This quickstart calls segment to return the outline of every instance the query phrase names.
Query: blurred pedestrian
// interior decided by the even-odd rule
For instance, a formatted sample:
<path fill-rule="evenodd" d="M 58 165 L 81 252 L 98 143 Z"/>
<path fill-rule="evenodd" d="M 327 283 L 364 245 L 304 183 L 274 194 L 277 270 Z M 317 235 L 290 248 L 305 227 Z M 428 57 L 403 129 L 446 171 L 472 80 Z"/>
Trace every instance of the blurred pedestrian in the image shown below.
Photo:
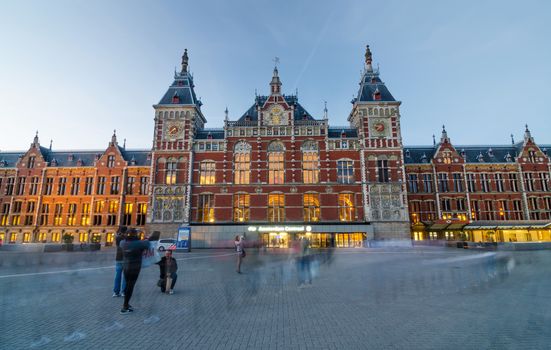
<path fill-rule="evenodd" d="M 235 242 L 234 242 L 236 250 L 237 256 L 237 261 L 236 272 L 240 274 L 241 274 L 241 268 L 242 260 L 246 255 L 244 248 L 244 237 L 242 236 L 237 235 L 235 238 Z"/>
<path fill-rule="evenodd" d="M 302 287 L 306 285 L 306 283 L 311 284 L 312 282 L 312 276 L 310 262 L 311 264 L 310 257 L 309 247 L 310 243 L 308 237 L 301 237 L 300 241 L 299 264 L 299 269 L 298 273 L 299 281 L 299 287 Z"/>
<path fill-rule="evenodd" d="M 160 284 L 161 292 L 166 293 L 173 294 L 173 290 L 177 279 L 177 272 L 176 274 L 178 268 L 176 259 L 172 255 L 172 250 L 167 250 L 164 257 L 158 262 L 155 264 L 158 264 L 160 268 Z M 170 283 L 170 289 L 168 287 Z"/>
<path fill-rule="evenodd" d="M 121 312 L 123 314 L 133 312 L 133 308 L 129 303 L 133 293 L 134 287 L 138 278 L 141 268 L 143 252 L 149 248 L 149 241 L 143 241 L 139 239 L 138 232 L 136 229 L 129 229 L 127 232 L 126 239 L 120 243 L 123 251 L 124 267 L 123 266 L 124 277 L 126 280 L 126 284 L 124 302 Z"/>
<path fill-rule="evenodd" d="M 124 292 L 126 285 L 126 281 L 123 275 L 123 252 L 120 244 L 125 238 L 127 230 L 127 226 L 119 226 L 116 234 L 115 241 L 116 249 L 115 274 L 113 292 L 113 297 L 121 297 L 121 291 L 124 297 Z"/>

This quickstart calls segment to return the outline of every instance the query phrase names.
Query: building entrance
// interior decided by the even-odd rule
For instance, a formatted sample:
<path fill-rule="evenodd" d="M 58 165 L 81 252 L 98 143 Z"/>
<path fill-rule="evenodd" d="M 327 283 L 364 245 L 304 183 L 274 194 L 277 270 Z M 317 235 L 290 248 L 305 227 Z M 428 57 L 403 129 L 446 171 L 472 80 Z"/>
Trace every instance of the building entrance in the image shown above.
<path fill-rule="evenodd" d="M 286 232 L 271 232 L 267 233 L 263 233 L 263 244 L 265 247 L 272 248 L 288 248 L 289 246 L 289 234 Z"/>

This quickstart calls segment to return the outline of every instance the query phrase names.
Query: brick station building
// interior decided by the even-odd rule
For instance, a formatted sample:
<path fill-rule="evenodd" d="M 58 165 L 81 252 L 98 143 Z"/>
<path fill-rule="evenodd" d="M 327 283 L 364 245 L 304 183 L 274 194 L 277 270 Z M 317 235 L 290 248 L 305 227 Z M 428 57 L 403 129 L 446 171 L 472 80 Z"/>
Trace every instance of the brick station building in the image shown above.
<path fill-rule="evenodd" d="M 300 104 L 297 95 L 284 94 L 277 66 L 273 71 L 267 95 L 254 97 L 251 107 L 236 120 L 230 120 L 228 111 L 222 128 L 204 128 L 207 122 L 195 93 L 193 78 L 188 70 L 188 51 L 183 54 L 181 70 L 154 109 L 154 138 L 151 150 L 127 150 L 119 145 L 115 133 L 106 149 L 99 151 L 56 151 L 40 146 L 37 135 L 27 152 L 0 152 L 0 237 L 5 242 L 59 242 L 64 234 L 72 235 L 77 243 L 95 241 L 110 243 L 118 225 L 142 227 L 145 232 L 157 230 L 165 237 L 174 237 L 179 226 L 190 226 L 193 247 L 220 247 L 232 245 L 233 236 L 246 232 L 248 239 L 261 242 L 270 247 L 288 247 L 291 240 L 306 234 L 315 247 L 357 247 L 373 240 L 439 239 L 480 241 L 549 240 L 551 210 L 549 147 L 536 145 L 527 128 L 524 142 L 507 146 L 453 146 L 444 129 L 439 143 L 425 147 L 403 147 L 400 124 L 400 101 L 396 101 L 372 65 L 372 54 L 367 46 L 363 74 L 357 96 L 353 99 L 347 127 L 330 127 L 326 108 L 323 116 L 315 118 Z"/>

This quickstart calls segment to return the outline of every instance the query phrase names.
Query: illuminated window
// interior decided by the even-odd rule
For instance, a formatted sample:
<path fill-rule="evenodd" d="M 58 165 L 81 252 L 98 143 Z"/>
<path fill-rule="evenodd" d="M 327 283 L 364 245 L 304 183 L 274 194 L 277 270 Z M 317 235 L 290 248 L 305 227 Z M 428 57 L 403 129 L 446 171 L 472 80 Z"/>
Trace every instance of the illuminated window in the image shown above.
<path fill-rule="evenodd" d="M 107 233 L 106 236 L 106 243 L 113 243 L 114 239 L 114 233 Z"/>
<path fill-rule="evenodd" d="M 199 182 L 202 186 L 203 185 L 215 184 L 215 175 L 216 171 L 215 166 L 215 162 L 213 161 L 204 161 L 200 163 L 200 175 Z"/>
<path fill-rule="evenodd" d="M 119 202 L 116 200 L 111 200 L 113 201 L 109 201 L 109 204 L 107 220 L 107 225 L 112 226 L 117 224 L 116 222 L 118 211 L 119 206 Z"/>
<path fill-rule="evenodd" d="M 198 202 L 198 222 L 215 222 L 214 213 L 214 194 L 200 194 Z"/>
<path fill-rule="evenodd" d="M 269 194 L 268 199 L 268 221 L 273 222 L 283 222 L 285 219 L 285 211 L 284 194 L 278 194 Z"/>
<path fill-rule="evenodd" d="M 305 141 L 301 148 L 302 150 L 302 161 L 303 179 L 303 183 L 319 183 L 319 160 L 318 147 L 316 142 L 312 141 Z"/>
<path fill-rule="evenodd" d="M 60 237 L 61 237 L 59 232 L 56 232 L 52 233 L 52 240 L 50 241 L 54 242 L 58 242 L 60 241 Z"/>
<path fill-rule="evenodd" d="M 26 232 L 24 233 L 23 234 L 23 243 L 30 243 L 31 239 L 31 234 L 30 232 Z"/>
<path fill-rule="evenodd" d="M 139 226 L 144 226 L 146 222 L 147 208 L 147 204 L 145 203 L 138 203 L 136 222 L 136 225 Z"/>
<path fill-rule="evenodd" d="M 250 208 L 249 210 L 250 202 L 250 198 L 249 194 L 235 194 L 234 197 L 233 208 L 234 216 L 234 221 L 239 222 L 244 222 L 249 221 L 250 215 Z"/>
<path fill-rule="evenodd" d="M 133 203 L 125 203 L 124 206 L 123 218 L 122 223 L 123 225 L 127 226 L 131 225 L 133 210 Z"/>
<path fill-rule="evenodd" d="M 63 204 L 57 203 L 56 205 L 55 203 L 54 218 L 54 226 L 60 226 L 62 223 L 62 218 Z"/>
<path fill-rule="evenodd" d="M 118 176 L 112 176 L 111 179 L 110 195 L 115 195 L 119 194 L 120 186 L 120 177 Z"/>
<path fill-rule="evenodd" d="M 280 142 L 272 142 L 268 147 L 268 184 L 284 184 L 284 152 L 285 150 L 283 144 Z"/>
<path fill-rule="evenodd" d="M 105 201 L 96 201 L 94 205 L 93 225 L 97 226 L 102 224 L 102 219 L 105 206 Z"/>
<path fill-rule="evenodd" d="M 353 193 L 341 193 L 338 197 L 339 215 L 340 221 L 354 221 L 354 210 L 355 210 L 354 206 Z"/>
<path fill-rule="evenodd" d="M 88 242 L 88 233 L 86 232 L 80 232 L 79 235 L 79 242 L 81 243 Z"/>
<path fill-rule="evenodd" d="M 10 233 L 10 238 L 9 243 L 16 243 L 17 239 L 17 233 Z"/>
<path fill-rule="evenodd" d="M 304 221 L 309 222 L 315 222 L 319 221 L 320 215 L 320 209 L 319 194 L 315 193 L 307 193 L 303 195 L 303 203 Z"/>
<path fill-rule="evenodd" d="M 172 185 L 176 184 L 177 172 L 177 162 L 173 161 L 166 163 L 166 170 L 165 183 L 168 185 Z"/>
<path fill-rule="evenodd" d="M 69 205 L 68 210 L 67 225 L 70 226 L 74 226 L 76 222 L 76 204 L 72 203 L 70 204 Z"/>
<path fill-rule="evenodd" d="M 45 243 L 47 240 L 47 233 L 45 232 L 40 232 L 38 237 L 38 241 L 41 242 Z"/>
<path fill-rule="evenodd" d="M 350 184 L 354 182 L 354 174 L 353 161 L 349 160 L 341 160 L 337 162 L 337 179 L 338 183 L 346 184 Z"/>
<path fill-rule="evenodd" d="M 86 226 L 90 225 L 90 203 L 84 203 L 83 205 L 82 203 L 81 220 L 81 224 L 82 226 Z"/>
<path fill-rule="evenodd" d="M 234 151 L 235 152 L 234 161 L 234 184 L 250 184 L 250 159 L 251 147 L 248 143 L 244 142 L 240 142 L 236 144 Z"/>

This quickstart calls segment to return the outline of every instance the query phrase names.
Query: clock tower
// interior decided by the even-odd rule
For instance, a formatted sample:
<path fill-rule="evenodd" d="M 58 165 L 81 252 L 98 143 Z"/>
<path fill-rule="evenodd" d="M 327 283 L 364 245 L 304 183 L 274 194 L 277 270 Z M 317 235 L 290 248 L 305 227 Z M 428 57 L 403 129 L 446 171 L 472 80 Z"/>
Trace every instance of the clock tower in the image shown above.
<path fill-rule="evenodd" d="M 203 128 L 206 121 L 201 111 L 201 101 L 197 99 L 194 89 L 193 78 L 188 69 L 189 57 L 186 49 L 182 57 L 181 72 L 175 72 L 174 80 L 158 104 L 154 105 L 155 115 L 154 139 L 152 147 L 150 199 L 148 214 L 148 231 L 159 231 L 165 236 L 174 236 L 178 226 L 189 223 L 191 183 L 193 152 L 192 146 L 196 130 Z"/>
<path fill-rule="evenodd" d="M 357 128 L 360 140 L 360 154 L 363 200 L 365 220 L 371 222 L 374 228 L 375 239 L 406 239 L 410 238 L 407 202 L 400 122 L 400 101 L 396 101 L 379 76 L 379 71 L 373 69 L 372 60 L 372 52 L 367 45 L 365 56 L 365 65 L 357 96 L 352 101 L 353 107 L 348 119 L 352 126 Z"/>

